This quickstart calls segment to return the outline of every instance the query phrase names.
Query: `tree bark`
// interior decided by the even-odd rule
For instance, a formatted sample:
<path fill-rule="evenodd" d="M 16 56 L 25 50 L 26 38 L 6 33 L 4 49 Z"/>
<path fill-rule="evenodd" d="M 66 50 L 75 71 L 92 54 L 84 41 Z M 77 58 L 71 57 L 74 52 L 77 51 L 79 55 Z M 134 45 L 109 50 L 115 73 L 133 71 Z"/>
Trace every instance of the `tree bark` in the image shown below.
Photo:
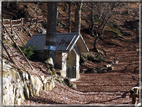
<path fill-rule="evenodd" d="M 47 56 L 48 57 L 52 57 L 54 59 L 55 50 L 56 44 L 56 28 L 57 14 L 57 2 L 49 2 L 47 3 L 48 9 L 47 24 L 47 31 L 46 36 L 45 53 Z M 52 46 L 52 50 L 51 48 Z"/>
<path fill-rule="evenodd" d="M 75 32 L 76 32 L 80 33 L 81 25 L 81 12 L 82 2 L 78 2 L 76 3 L 77 9 L 75 11 Z"/>
<path fill-rule="evenodd" d="M 94 52 L 97 52 L 98 54 L 97 43 L 99 39 L 99 37 L 97 35 L 96 37 L 93 44 L 94 48 L 93 47 Z"/>
<path fill-rule="evenodd" d="M 93 8 L 94 4 L 92 2 L 91 7 L 91 19 L 90 26 L 89 31 L 90 29 L 90 35 L 93 36 L 94 36 L 94 13 Z"/>
<path fill-rule="evenodd" d="M 71 2 L 67 3 L 69 4 L 69 25 L 68 32 L 71 33 Z"/>
<path fill-rule="evenodd" d="M 130 8 L 129 10 L 130 4 L 131 3 L 127 3 L 127 14 L 131 13 L 130 12 Z"/>

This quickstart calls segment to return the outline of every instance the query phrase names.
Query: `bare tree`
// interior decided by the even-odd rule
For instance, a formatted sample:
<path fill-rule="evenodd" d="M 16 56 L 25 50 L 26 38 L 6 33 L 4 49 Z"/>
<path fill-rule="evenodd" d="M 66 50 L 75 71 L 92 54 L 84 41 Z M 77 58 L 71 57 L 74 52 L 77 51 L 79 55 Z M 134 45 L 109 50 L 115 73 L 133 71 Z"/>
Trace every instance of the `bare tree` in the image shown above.
<path fill-rule="evenodd" d="M 94 13 L 93 6 L 94 8 L 94 3 L 91 3 L 91 22 L 90 20 L 91 23 L 89 25 L 89 31 L 91 36 L 94 36 Z"/>
<path fill-rule="evenodd" d="M 75 32 L 80 32 L 81 26 L 81 14 L 82 2 L 76 2 L 76 7 L 77 7 L 75 11 Z"/>
<path fill-rule="evenodd" d="M 98 40 L 101 39 L 102 39 L 105 27 L 108 21 L 111 17 L 113 14 L 113 12 L 114 8 L 120 3 L 114 2 L 110 3 L 84 3 L 85 6 L 91 10 L 91 16 L 89 28 L 90 34 L 91 35 L 95 36 L 94 45 L 94 51 L 98 52 L 97 45 Z"/>
<path fill-rule="evenodd" d="M 69 7 L 69 26 L 68 31 L 70 34 L 71 30 L 71 2 L 68 3 Z"/>

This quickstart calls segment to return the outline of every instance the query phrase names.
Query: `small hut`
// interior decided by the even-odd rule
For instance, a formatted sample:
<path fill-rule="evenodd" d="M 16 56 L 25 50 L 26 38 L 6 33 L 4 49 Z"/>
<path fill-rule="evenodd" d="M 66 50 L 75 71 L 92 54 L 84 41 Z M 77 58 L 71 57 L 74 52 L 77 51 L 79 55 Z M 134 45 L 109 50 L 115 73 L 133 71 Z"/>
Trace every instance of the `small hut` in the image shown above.
<path fill-rule="evenodd" d="M 82 35 L 79 33 L 75 33 L 76 32 L 72 33 L 57 33 L 57 37 L 56 39 L 57 43 L 56 47 L 55 62 L 54 60 L 55 68 L 56 68 L 60 69 L 60 72 L 63 77 L 67 77 L 71 79 L 78 79 L 80 78 L 79 69 L 80 53 L 83 52 L 89 52 L 89 50 L 86 45 L 84 40 L 83 39 Z M 25 46 L 32 46 L 36 47 L 37 52 L 42 56 L 44 55 L 44 51 L 46 39 L 46 34 L 34 34 L 31 38 L 27 43 Z"/>

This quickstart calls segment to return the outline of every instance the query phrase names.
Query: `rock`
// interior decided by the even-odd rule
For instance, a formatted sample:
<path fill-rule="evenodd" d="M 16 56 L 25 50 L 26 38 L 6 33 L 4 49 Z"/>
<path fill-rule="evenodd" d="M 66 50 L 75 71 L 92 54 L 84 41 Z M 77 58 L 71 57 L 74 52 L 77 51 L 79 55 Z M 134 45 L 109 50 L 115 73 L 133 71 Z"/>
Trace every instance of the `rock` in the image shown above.
<path fill-rule="evenodd" d="M 115 63 L 113 62 L 108 63 L 112 65 Z"/>
<path fill-rule="evenodd" d="M 114 58 L 114 63 L 116 64 L 120 63 L 119 62 L 117 58 Z"/>
<path fill-rule="evenodd" d="M 9 70 L 8 71 L 13 68 L 8 64 L 4 62 L 6 61 L 3 61 L 3 69 L 4 71 L 7 70 L 5 71 Z"/>
<path fill-rule="evenodd" d="M 136 51 L 140 51 L 140 49 L 136 49 Z"/>
<path fill-rule="evenodd" d="M 111 64 L 107 64 L 106 67 L 111 67 L 113 65 Z"/>
<path fill-rule="evenodd" d="M 22 101 L 24 101 L 26 99 L 35 95 L 39 95 L 39 91 L 44 90 L 51 90 L 55 87 L 54 80 L 52 78 L 41 76 L 41 78 L 35 75 L 31 75 L 27 72 L 21 70 L 18 72 L 8 64 L 3 61 L 4 65 L 3 66 L 3 95 L 2 93 L 3 97 L 3 104 L 5 105 L 18 104 L 18 105 L 22 103 Z M 44 85 L 44 89 L 43 87 Z"/>
<path fill-rule="evenodd" d="M 83 69 L 79 72 L 82 73 L 86 73 L 87 71 L 87 69 Z"/>
<path fill-rule="evenodd" d="M 45 63 L 51 65 L 49 66 L 54 66 L 53 59 L 51 57 L 49 58 L 45 61 Z"/>
<path fill-rule="evenodd" d="M 97 73 L 101 73 L 101 69 L 104 67 L 97 67 Z"/>
<path fill-rule="evenodd" d="M 95 68 L 90 71 L 93 73 L 97 73 L 97 69 Z"/>
<path fill-rule="evenodd" d="M 3 95 L 9 94 L 8 93 L 7 89 L 9 88 L 9 86 L 10 82 L 8 78 L 3 78 Z"/>
<path fill-rule="evenodd" d="M 107 69 L 103 69 L 101 72 L 103 73 L 107 73 L 108 70 Z"/>
<path fill-rule="evenodd" d="M 75 83 L 72 83 L 71 86 L 71 88 L 76 90 L 77 88 L 77 87 Z"/>
<path fill-rule="evenodd" d="M 108 67 L 108 70 L 114 70 L 114 67 Z"/>
<path fill-rule="evenodd" d="M 71 82 L 69 78 L 66 78 L 65 77 L 64 82 L 67 86 L 71 86 Z"/>
<path fill-rule="evenodd" d="M 37 76 L 33 75 L 31 75 L 31 80 L 33 87 L 33 91 L 35 95 L 39 95 L 39 91 L 41 91 L 43 87 L 43 85 L 41 81 Z M 30 88 L 30 87 L 29 86 L 29 88 Z"/>

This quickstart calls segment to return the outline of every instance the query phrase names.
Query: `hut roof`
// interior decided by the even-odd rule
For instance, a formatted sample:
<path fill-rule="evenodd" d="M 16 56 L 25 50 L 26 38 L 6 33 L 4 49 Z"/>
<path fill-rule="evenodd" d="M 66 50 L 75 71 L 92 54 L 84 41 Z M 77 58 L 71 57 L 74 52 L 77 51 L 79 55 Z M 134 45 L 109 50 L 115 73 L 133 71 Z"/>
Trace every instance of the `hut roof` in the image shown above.
<path fill-rule="evenodd" d="M 79 33 L 73 32 L 75 33 L 57 33 L 56 43 L 57 42 L 56 48 L 56 52 L 70 52 L 73 48 L 76 44 L 77 45 L 80 52 L 88 52 L 89 50 L 85 43 L 85 41 L 83 39 L 82 35 Z M 46 39 L 46 34 L 34 34 L 31 38 L 26 44 L 25 46 L 30 46 L 28 45 L 36 47 L 36 50 L 39 51 L 44 51 Z"/>

